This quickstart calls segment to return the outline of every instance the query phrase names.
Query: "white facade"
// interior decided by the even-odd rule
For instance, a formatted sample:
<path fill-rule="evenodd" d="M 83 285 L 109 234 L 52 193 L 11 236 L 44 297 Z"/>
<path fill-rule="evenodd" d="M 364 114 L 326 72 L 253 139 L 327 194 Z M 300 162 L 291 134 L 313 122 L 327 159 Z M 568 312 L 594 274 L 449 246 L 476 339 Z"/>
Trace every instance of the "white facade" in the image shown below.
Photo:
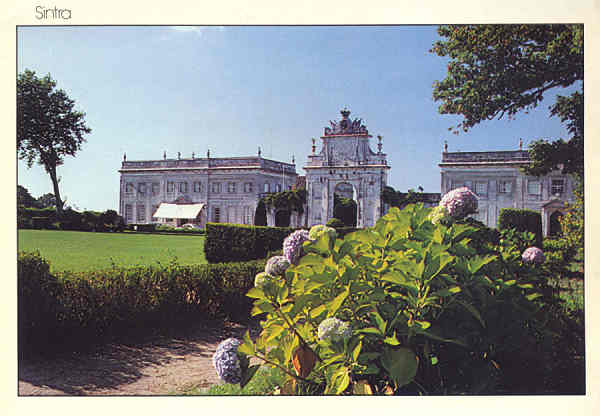
<path fill-rule="evenodd" d="M 564 175 L 559 172 L 554 172 L 541 177 L 527 176 L 518 169 L 529 164 L 529 152 L 522 150 L 515 151 L 481 152 L 443 152 L 442 161 L 439 165 L 441 169 L 441 195 L 464 185 L 470 189 L 477 195 L 479 202 L 478 212 L 473 217 L 490 227 L 496 227 L 501 208 L 531 209 L 541 213 L 543 234 L 550 235 L 550 218 L 556 212 L 564 212 L 565 202 L 573 202 L 573 181 L 570 175 Z"/>
<path fill-rule="evenodd" d="M 295 165 L 261 158 L 256 157 L 169 159 L 145 161 L 129 161 L 123 160 L 121 169 L 119 213 L 128 224 L 165 223 L 171 225 L 180 225 L 185 222 L 194 222 L 202 227 L 208 222 L 221 222 L 253 225 L 257 205 L 261 194 L 291 189 L 296 182 L 296 175 Z M 159 205 L 163 203 L 194 204 L 203 203 L 204 207 L 198 218 L 186 220 L 152 217 Z"/>
<path fill-rule="evenodd" d="M 321 150 L 317 155 L 314 139 L 312 153 L 308 158 L 306 166 L 307 207 L 306 211 L 308 226 L 325 223 L 333 217 L 334 193 L 353 197 L 357 204 L 357 227 L 371 227 L 383 215 L 383 207 L 380 194 L 387 183 L 388 167 L 385 153 L 381 153 L 381 143 L 378 144 L 378 153 L 373 152 L 369 146 L 370 135 L 360 119 L 349 119 L 350 110 L 341 110 L 342 119 L 338 122 L 330 121 L 331 127 L 326 127 L 321 137 L 322 145 Z"/>

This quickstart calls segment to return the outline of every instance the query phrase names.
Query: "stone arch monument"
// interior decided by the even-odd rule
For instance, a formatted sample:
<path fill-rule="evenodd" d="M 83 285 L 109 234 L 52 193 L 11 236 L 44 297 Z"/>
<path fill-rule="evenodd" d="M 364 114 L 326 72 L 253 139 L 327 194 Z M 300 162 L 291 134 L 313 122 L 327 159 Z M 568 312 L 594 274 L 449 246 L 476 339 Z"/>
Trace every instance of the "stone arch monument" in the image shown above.
<path fill-rule="evenodd" d="M 317 153 L 315 139 L 313 139 L 312 154 L 308 156 L 308 161 L 304 168 L 306 172 L 307 202 L 307 225 L 324 224 L 333 217 L 334 195 L 336 187 L 343 184 L 348 190 L 351 185 L 353 192 L 353 197 L 357 204 L 357 227 L 371 227 L 384 214 L 381 193 L 387 182 L 387 177 L 390 166 L 387 165 L 386 154 L 382 153 L 381 135 L 379 139 L 377 154 L 370 149 L 369 142 L 371 136 L 361 119 L 351 119 L 349 110 L 344 108 L 341 112 L 341 121 L 330 121 L 330 127 L 325 127 L 324 133 L 321 137 L 321 151 Z"/>

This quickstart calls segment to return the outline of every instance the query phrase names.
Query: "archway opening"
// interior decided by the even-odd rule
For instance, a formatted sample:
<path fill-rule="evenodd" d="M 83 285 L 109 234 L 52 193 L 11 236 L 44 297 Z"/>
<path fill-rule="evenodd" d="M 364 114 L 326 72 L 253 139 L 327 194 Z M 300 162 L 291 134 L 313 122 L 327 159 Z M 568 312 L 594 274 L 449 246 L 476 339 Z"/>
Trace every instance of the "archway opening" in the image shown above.
<path fill-rule="evenodd" d="M 334 190 L 334 200 L 333 217 L 339 219 L 347 227 L 357 227 L 357 196 L 354 187 L 349 183 L 342 182 L 342 183 L 337 184 Z"/>
<path fill-rule="evenodd" d="M 549 235 L 554 237 L 560 235 L 561 231 L 560 219 L 563 215 L 561 211 L 556 211 L 550 215 L 549 234 Z"/>
<path fill-rule="evenodd" d="M 278 227 L 288 227 L 290 226 L 290 222 L 291 212 L 287 210 L 280 210 L 276 212 L 275 217 L 275 226 Z"/>

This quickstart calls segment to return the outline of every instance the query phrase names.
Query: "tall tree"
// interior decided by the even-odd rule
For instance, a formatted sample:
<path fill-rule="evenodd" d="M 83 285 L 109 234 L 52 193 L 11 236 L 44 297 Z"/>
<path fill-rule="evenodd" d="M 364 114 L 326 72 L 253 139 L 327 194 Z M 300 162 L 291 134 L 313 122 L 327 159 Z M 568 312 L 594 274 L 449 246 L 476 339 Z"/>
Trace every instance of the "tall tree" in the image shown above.
<path fill-rule="evenodd" d="M 445 39 L 435 42 L 430 52 L 450 59 L 446 78 L 434 84 L 433 98 L 441 102 L 439 113 L 463 115 L 463 121 L 450 129 L 457 133 L 461 130 L 465 131 L 483 121 L 506 116 L 511 119 L 520 111 L 528 112 L 541 102 L 546 91 L 556 88 L 574 86 L 582 91 L 577 91 L 568 96 L 557 96 L 557 100 L 550 108 L 550 115 L 559 117 L 567 126 L 570 136 L 569 140 L 535 140 L 530 147 L 531 166 L 525 170 L 530 174 L 541 175 L 559 167 L 565 173 L 573 173 L 583 177 L 583 25 L 446 25 L 438 28 L 438 34 Z"/>
<path fill-rule="evenodd" d="M 42 165 L 51 178 L 56 202 L 57 215 L 62 217 L 63 209 L 63 202 L 60 195 L 57 167 L 63 164 L 65 155 L 74 156 L 85 141 L 84 134 L 88 134 L 92 131 L 84 122 L 85 113 L 74 110 L 75 101 L 69 98 L 63 90 L 56 89 L 56 83 L 49 74 L 41 78 L 37 77 L 34 71 L 26 70 L 17 76 L 17 144 L 18 156 L 30 167 L 35 163 Z"/>

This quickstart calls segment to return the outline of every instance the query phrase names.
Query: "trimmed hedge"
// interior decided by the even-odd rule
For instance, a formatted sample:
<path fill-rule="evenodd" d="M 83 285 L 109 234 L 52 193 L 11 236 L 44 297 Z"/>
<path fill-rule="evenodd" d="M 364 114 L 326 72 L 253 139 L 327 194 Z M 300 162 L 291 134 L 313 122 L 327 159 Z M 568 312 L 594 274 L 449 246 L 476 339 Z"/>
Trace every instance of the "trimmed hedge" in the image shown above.
<path fill-rule="evenodd" d="M 69 208 L 64 210 L 62 219 L 58 220 L 55 208 L 35 208 L 18 206 L 17 211 L 17 227 L 20 229 L 42 229 L 63 230 L 86 231 L 122 231 L 125 226 L 123 219 L 113 210 L 108 210 L 104 212 L 86 211 L 80 213 Z"/>
<path fill-rule="evenodd" d="M 210 263 L 237 261 L 245 261 L 265 258 L 269 252 L 280 250 L 284 239 L 296 229 L 285 227 L 271 227 L 216 223 L 208 223 L 206 226 L 206 239 L 204 247 L 206 260 Z"/>
<path fill-rule="evenodd" d="M 246 261 L 267 258 L 271 252 L 281 251 L 284 239 L 297 229 L 289 227 L 273 227 L 255 226 L 221 223 L 207 223 L 206 228 L 206 239 L 204 247 L 205 257 L 209 263 Z M 342 237 L 358 229 L 353 227 L 336 228 L 338 236 Z"/>
<path fill-rule="evenodd" d="M 532 210 L 524 209 L 502 208 L 498 218 L 498 229 L 503 230 L 513 228 L 520 232 L 527 231 L 533 233 L 536 237 L 536 243 L 540 248 L 543 240 L 541 214 Z"/>
<path fill-rule="evenodd" d="M 183 266 L 174 263 L 170 265 L 128 268 L 116 268 L 89 273 L 66 272 L 50 275 L 48 263 L 37 253 L 19 252 L 18 259 L 19 349 L 21 353 L 65 350 L 82 344 L 87 345 L 111 336 L 138 332 L 146 333 L 154 329 L 167 328 L 209 318 L 243 319 L 248 317 L 251 309 L 251 300 L 244 295 L 253 285 L 255 275 L 264 270 L 265 260 L 242 263 L 210 264 Z"/>

